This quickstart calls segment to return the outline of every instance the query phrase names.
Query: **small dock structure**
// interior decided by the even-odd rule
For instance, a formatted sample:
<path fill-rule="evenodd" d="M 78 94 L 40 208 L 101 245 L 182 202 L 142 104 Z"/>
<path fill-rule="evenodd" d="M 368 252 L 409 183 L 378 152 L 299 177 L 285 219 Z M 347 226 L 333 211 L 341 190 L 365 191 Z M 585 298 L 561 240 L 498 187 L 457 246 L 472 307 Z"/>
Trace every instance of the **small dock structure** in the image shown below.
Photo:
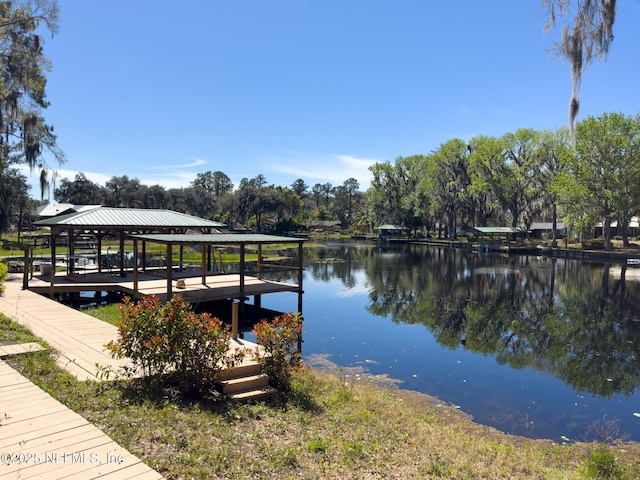
<path fill-rule="evenodd" d="M 295 292 L 298 298 L 296 311 L 302 312 L 303 279 L 302 250 L 304 239 L 274 235 L 218 233 L 225 224 L 165 210 L 98 207 L 84 211 L 38 221 L 36 225 L 51 228 L 51 262 L 49 267 L 41 268 L 41 272 L 50 278 L 47 292 L 41 282 L 34 281 L 25 274 L 24 287 L 54 297 L 61 294 L 91 291 L 118 291 L 134 298 L 140 298 L 146 295 L 156 295 L 162 300 L 169 300 L 176 292 L 191 304 L 222 300 L 229 300 L 239 303 L 239 313 L 243 315 L 245 303 L 252 295 L 254 299 L 254 307 L 261 309 L 261 295 L 279 292 Z M 75 259 L 75 242 L 89 235 L 95 236 L 97 245 L 95 269 L 79 268 L 74 261 L 67 261 L 67 275 L 56 273 L 56 239 L 64 234 L 69 240 L 67 258 Z M 285 245 L 288 249 L 292 244 L 297 245 L 295 256 L 287 259 L 287 264 L 267 260 L 263 255 L 263 245 Z M 215 255 L 222 249 L 238 249 L 239 262 L 233 271 L 224 268 L 221 257 L 218 262 Z M 111 236 L 119 241 L 118 253 L 104 253 L 103 240 Z M 185 249 L 201 254 L 198 265 L 185 266 L 183 259 Z M 148 244 L 160 244 L 164 252 L 152 259 L 147 253 Z M 275 271 L 283 280 L 269 280 L 269 273 Z M 258 259 L 246 260 L 251 253 Z M 125 252 L 125 245 L 134 251 Z M 112 260 L 116 263 L 114 276 Z"/>

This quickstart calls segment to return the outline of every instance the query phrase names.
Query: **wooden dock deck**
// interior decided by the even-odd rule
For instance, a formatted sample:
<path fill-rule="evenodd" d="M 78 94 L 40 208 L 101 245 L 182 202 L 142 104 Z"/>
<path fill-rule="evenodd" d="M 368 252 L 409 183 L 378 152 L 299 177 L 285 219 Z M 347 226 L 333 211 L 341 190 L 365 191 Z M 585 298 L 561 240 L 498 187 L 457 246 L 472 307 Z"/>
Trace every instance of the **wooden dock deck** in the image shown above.
<path fill-rule="evenodd" d="M 57 352 L 59 365 L 81 380 L 100 381 L 99 366 L 115 373 L 123 367 L 132 365 L 128 359 L 113 359 L 104 346 L 111 341 L 117 341 L 119 328 L 36 293 L 38 288 L 32 289 L 32 282 L 47 283 L 41 280 L 30 280 L 29 290 L 22 290 L 22 274 L 10 274 L 5 284 L 6 292 L 4 296 L 0 296 L 0 311 L 17 322 L 27 327 L 37 336 L 48 342 Z M 155 280 L 144 286 L 145 294 L 154 294 L 167 293 L 163 290 L 164 280 Z M 240 339 L 234 341 L 236 347 L 254 350 L 258 345 Z M 69 288 L 76 292 L 88 285 L 69 283 Z M 205 286 L 200 284 L 187 282 L 196 293 Z M 91 292 L 100 286 L 89 283 L 88 287 Z M 186 294 L 183 298 L 189 301 Z M 189 287 L 184 292 L 189 293 Z M 183 290 L 178 291 L 183 294 Z"/>
<path fill-rule="evenodd" d="M 105 434 L 33 384 L 0 359 L 0 454 L 16 454 L 16 458 L 3 457 L 0 462 L 0 480 L 36 478 L 59 479 L 162 479 L 160 475 L 113 441 Z M 81 380 L 100 381 L 97 364 L 116 371 L 129 361 L 113 359 L 104 349 L 104 345 L 118 336 L 118 328 L 29 290 L 23 290 L 23 274 L 10 274 L 5 282 L 6 292 L 0 299 L 0 312 L 28 328 L 57 351 L 59 365 Z M 26 343 L 23 347 L 7 346 L 0 348 L 0 355 L 4 356 L 36 350 L 36 346 Z M 258 345 L 239 339 L 236 344 L 240 348 L 255 349 Z M 146 284 L 146 290 L 152 292 L 163 289 L 164 281 L 159 279 L 160 285 Z"/>
<path fill-rule="evenodd" d="M 0 480 L 41 478 L 52 479 L 123 479 L 153 480 L 164 478 L 86 420 L 57 401 L 0 359 L 0 472 Z M 109 339 L 118 336 L 116 328 L 65 306 L 22 288 L 22 275 L 10 274 L 5 284 L 6 292 L 0 299 L 0 312 L 31 329 L 34 334 L 44 339 L 59 352 L 58 362 L 81 380 L 88 379 L 97 380 L 95 363 L 108 363 L 115 367 L 124 362 L 114 360 L 104 352 L 103 346 Z M 5 346 L 0 349 L 3 357 L 36 350 L 36 345 L 27 344 L 18 346 Z"/>
<path fill-rule="evenodd" d="M 137 293 L 131 273 L 124 277 L 116 275 L 95 274 L 89 273 L 85 275 L 78 275 L 71 278 L 64 274 L 56 275 L 53 293 L 73 293 L 91 291 L 118 291 L 133 297 L 140 297 L 146 295 L 155 295 L 162 301 L 167 300 L 167 280 L 151 274 L 139 274 Z M 179 280 L 184 280 L 185 288 L 172 287 L 173 294 L 180 294 L 188 303 L 197 303 L 237 298 L 241 298 L 241 279 L 239 274 L 225 274 L 207 275 L 203 284 L 202 277 L 193 271 L 186 271 L 173 273 L 174 284 Z M 243 289 L 244 297 L 282 292 L 299 292 L 299 286 L 295 284 L 266 280 L 244 275 L 243 280 Z M 49 276 L 36 276 L 29 280 L 29 289 L 40 294 L 49 294 L 51 290 Z"/>
<path fill-rule="evenodd" d="M 6 290 L 4 296 L 0 296 L 0 312 L 28 328 L 37 336 L 48 342 L 57 352 L 57 360 L 59 365 L 81 380 L 98 380 L 98 364 L 115 371 L 130 363 L 128 360 L 113 359 L 105 350 L 104 345 L 112 340 L 117 340 L 119 330 L 114 326 L 31 291 L 22 289 L 22 274 L 10 274 L 5 284 Z"/>
<path fill-rule="evenodd" d="M 52 479 L 126 479 L 148 480 L 163 479 L 161 475 L 149 467 L 79 415 L 66 407 L 29 381 L 4 362 L 0 361 L 0 457 L 0 480 L 41 478 Z"/>

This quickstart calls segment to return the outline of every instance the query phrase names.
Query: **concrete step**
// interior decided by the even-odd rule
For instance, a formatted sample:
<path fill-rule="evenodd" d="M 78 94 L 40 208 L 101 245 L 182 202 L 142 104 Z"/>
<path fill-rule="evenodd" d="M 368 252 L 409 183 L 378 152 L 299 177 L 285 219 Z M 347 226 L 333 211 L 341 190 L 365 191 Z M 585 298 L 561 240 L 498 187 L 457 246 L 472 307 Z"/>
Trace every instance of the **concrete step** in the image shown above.
<path fill-rule="evenodd" d="M 263 374 L 256 375 L 253 375 L 227 379 L 219 382 L 223 394 L 228 395 L 251 390 L 261 389 L 269 386 L 269 379 L 267 375 Z"/>

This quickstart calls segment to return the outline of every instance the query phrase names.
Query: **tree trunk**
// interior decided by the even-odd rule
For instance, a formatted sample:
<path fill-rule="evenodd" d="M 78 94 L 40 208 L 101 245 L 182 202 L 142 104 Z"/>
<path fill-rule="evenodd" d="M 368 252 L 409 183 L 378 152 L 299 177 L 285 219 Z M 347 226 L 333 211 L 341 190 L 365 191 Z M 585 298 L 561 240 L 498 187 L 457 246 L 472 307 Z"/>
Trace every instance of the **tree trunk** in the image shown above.
<path fill-rule="evenodd" d="M 552 212 L 552 242 L 551 247 L 556 249 L 557 245 L 557 208 L 555 202 L 553 203 Z M 565 236 L 566 234 L 568 232 L 565 232 Z"/>
<path fill-rule="evenodd" d="M 629 241 L 628 234 L 628 224 L 629 222 L 627 216 L 620 216 L 618 222 L 618 234 L 622 236 L 623 241 L 623 245 L 627 248 L 631 246 Z"/>
<path fill-rule="evenodd" d="M 605 217 L 603 224 L 604 246 L 606 251 L 611 251 L 612 249 L 611 234 L 611 228 L 610 224 L 611 222 L 609 218 Z"/>

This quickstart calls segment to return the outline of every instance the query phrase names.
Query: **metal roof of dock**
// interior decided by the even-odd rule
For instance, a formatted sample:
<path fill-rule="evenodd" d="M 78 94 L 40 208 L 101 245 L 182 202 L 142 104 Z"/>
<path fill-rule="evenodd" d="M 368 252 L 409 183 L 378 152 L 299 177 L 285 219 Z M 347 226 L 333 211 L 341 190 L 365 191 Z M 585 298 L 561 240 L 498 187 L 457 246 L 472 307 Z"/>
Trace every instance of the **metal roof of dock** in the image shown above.
<path fill-rule="evenodd" d="M 299 243 L 305 240 L 300 238 L 261 234 L 236 234 L 230 233 L 228 234 L 152 234 L 128 235 L 130 239 L 166 244 L 170 243 L 175 244 L 209 244 L 213 245 L 224 244 L 263 244 L 286 243 Z"/>
<path fill-rule="evenodd" d="M 93 209 L 52 217 L 34 222 L 35 225 L 62 228 L 74 227 L 81 228 L 116 228 L 133 229 L 137 228 L 154 229 L 212 229 L 224 227 L 225 224 L 169 210 L 104 207 L 98 207 Z"/>
<path fill-rule="evenodd" d="M 513 234 L 522 233 L 527 230 L 521 228 L 515 227 L 497 226 L 495 227 L 473 227 L 467 230 L 468 233 L 481 234 Z"/>

